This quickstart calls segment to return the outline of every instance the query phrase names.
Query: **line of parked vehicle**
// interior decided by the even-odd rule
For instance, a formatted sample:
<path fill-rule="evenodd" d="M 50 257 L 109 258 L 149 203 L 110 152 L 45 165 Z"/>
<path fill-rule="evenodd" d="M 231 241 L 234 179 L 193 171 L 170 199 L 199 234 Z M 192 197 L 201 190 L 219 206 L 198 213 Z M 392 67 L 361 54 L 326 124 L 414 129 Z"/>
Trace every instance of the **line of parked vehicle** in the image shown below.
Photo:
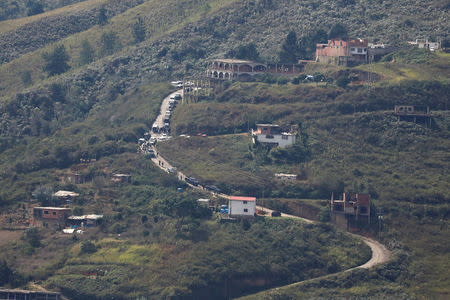
<path fill-rule="evenodd" d="M 163 126 L 159 126 L 155 121 L 155 123 L 152 128 L 152 132 L 155 134 L 160 134 L 162 135 L 157 138 L 160 140 L 164 140 L 169 138 L 168 135 L 170 132 L 170 119 L 174 110 L 178 104 L 181 99 L 182 101 L 182 97 L 180 93 L 174 93 L 176 94 L 170 96 L 168 107 L 168 110 L 166 110 L 163 119 Z"/>

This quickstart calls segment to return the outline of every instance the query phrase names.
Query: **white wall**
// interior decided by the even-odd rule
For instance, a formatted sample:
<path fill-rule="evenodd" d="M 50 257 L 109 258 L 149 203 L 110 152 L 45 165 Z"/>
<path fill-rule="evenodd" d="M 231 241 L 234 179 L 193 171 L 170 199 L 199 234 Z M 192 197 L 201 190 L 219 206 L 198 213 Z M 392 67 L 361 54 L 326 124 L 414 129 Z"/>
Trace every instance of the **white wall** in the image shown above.
<path fill-rule="evenodd" d="M 285 135 L 279 134 L 273 135 L 272 134 L 273 138 L 267 138 L 265 134 L 258 134 L 260 135 L 256 135 L 258 142 L 263 143 L 277 143 L 279 147 L 284 148 L 286 147 L 294 144 L 296 140 L 296 136 L 294 135 Z M 283 139 L 283 136 L 287 138 L 288 139 Z"/>
<path fill-rule="evenodd" d="M 229 201 L 229 215 L 234 215 L 254 216 L 254 215 L 256 211 L 256 202 L 254 201 L 247 201 L 247 204 L 244 204 L 244 201 L 230 200 Z M 245 209 L 249 210 L 246 212 L 243 210 Z"/>

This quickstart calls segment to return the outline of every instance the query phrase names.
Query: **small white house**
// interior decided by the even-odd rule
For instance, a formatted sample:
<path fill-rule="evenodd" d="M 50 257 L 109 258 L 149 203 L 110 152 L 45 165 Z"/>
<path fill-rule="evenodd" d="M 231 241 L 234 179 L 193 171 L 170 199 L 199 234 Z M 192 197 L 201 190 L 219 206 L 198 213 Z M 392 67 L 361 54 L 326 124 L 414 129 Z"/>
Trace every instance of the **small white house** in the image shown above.
<path fill-rule="evenodd" d="M 298 174 L 292 174 L 276 173 L 275 176 L 276 179 L 282 181 L 296 181 L 298 176 L 296 175 Z"/>
<path fill-rule="evenodd" d="M 230 196 L 229 199 L 229 215 L 232 216 L 254 216 L 256 212 L 256 198 L 254 197 L 246 197 L 234 196 Z"/>
<path fill-rule="evenodd" d="M 255 142 L 272 144 L 279 147 L 284 148 L 295 144 L 296 140 L 296 134 L 291 132 L 281 132 L 281 129 L 279 125 L 269 124 L 256 124 L 257 128 L 256 130 L 252 130 L 253 141 Z"/>

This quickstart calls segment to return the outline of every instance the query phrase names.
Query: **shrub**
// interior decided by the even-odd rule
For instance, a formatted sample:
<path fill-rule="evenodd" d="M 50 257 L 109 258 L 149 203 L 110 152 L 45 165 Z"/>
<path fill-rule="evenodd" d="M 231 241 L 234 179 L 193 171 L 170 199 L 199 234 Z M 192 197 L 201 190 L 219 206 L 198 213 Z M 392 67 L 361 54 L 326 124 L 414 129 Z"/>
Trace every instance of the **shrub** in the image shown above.
<path fill-rule="evenodd" d="M 278 77 L 277 84 L 282 85 L 284 85 L 288 83 L 288 79 L 284 77 L 280 77 L 279 79 Z"/>
<path fill-rule="evenodd" d="M 88 241 L 84 241 L 81 243 L 80 252 L 83 254 L 95 253 L 97 251 L 96 247 L 92 242 Z"/>
<path fill-rule="evenodd" d="M 344 76 L 340 76 L 336 81 L 336 85 L 339 87 L 344 88 L 350 83 L 350 78 L 349 80 L 348 76 L 342 75 Z"/>
<path fill-rule="evenodd" d="M 31 247 L 35 248 L 40 246 L 41 244 L 41 237 L 37 228 L 30 228 L 25 231 L 25 240 Z"/>

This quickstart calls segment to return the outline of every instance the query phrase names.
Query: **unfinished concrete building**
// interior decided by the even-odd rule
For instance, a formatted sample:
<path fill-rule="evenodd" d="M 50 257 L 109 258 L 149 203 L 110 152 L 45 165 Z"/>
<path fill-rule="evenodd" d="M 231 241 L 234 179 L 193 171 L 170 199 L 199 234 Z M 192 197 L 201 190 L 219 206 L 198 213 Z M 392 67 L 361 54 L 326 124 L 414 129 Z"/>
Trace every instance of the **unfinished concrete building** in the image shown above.
<path fill-rule="evenodd" d="M 272 63 L 261 63 L 244 60 L 230 59 L 217 59 L 212 61 L 208 65 L 206 75 L 210 78 L 224 80 L 251 81 L 254 76 L 258 75 L 262 75 L 266 73 L 276 76 L 294 76 L 302 73 L 307 62 L 296 64 Z"/>
<path fill-rule="evenodd" d="M 62 299 L 61 295 L 60 293 L 44 291 L 32 291 L 28 290 L 10 289 L 0 289 L 0 300 L 54 300 L 58 300 Z"/>
<path fill-rule="evenodd" d="M 356 229 L 360 227 L 361 224 L 370 224 L 370 194 L 347 193 L 343 193 L 342 197 L 337 200 L 334 199 L 334 195 L 331 196 L 330 204 L 331 216 L 333 222 L 339 227 L 348 230 Z"/>
<path fill-rule="evenodd" d="M 38 227 L 43 227 L 44 225 L 48 226 L 57 227 L 64 227 L 67 219 L 71 214 L 71 208 L 55 207 L 33 207 L 33 218 L 32 225 Z"/>
<path fill-rule="evenodd" d="M 397 121 L 404 121 L 418 123 L 423 123 L 426 125 L 431 127 L 432 116 L 430 110 L 428 106 L 423 106 L 403 105 L 396 105 L 394 108 L 394 113 L 397 117 Z"/>

